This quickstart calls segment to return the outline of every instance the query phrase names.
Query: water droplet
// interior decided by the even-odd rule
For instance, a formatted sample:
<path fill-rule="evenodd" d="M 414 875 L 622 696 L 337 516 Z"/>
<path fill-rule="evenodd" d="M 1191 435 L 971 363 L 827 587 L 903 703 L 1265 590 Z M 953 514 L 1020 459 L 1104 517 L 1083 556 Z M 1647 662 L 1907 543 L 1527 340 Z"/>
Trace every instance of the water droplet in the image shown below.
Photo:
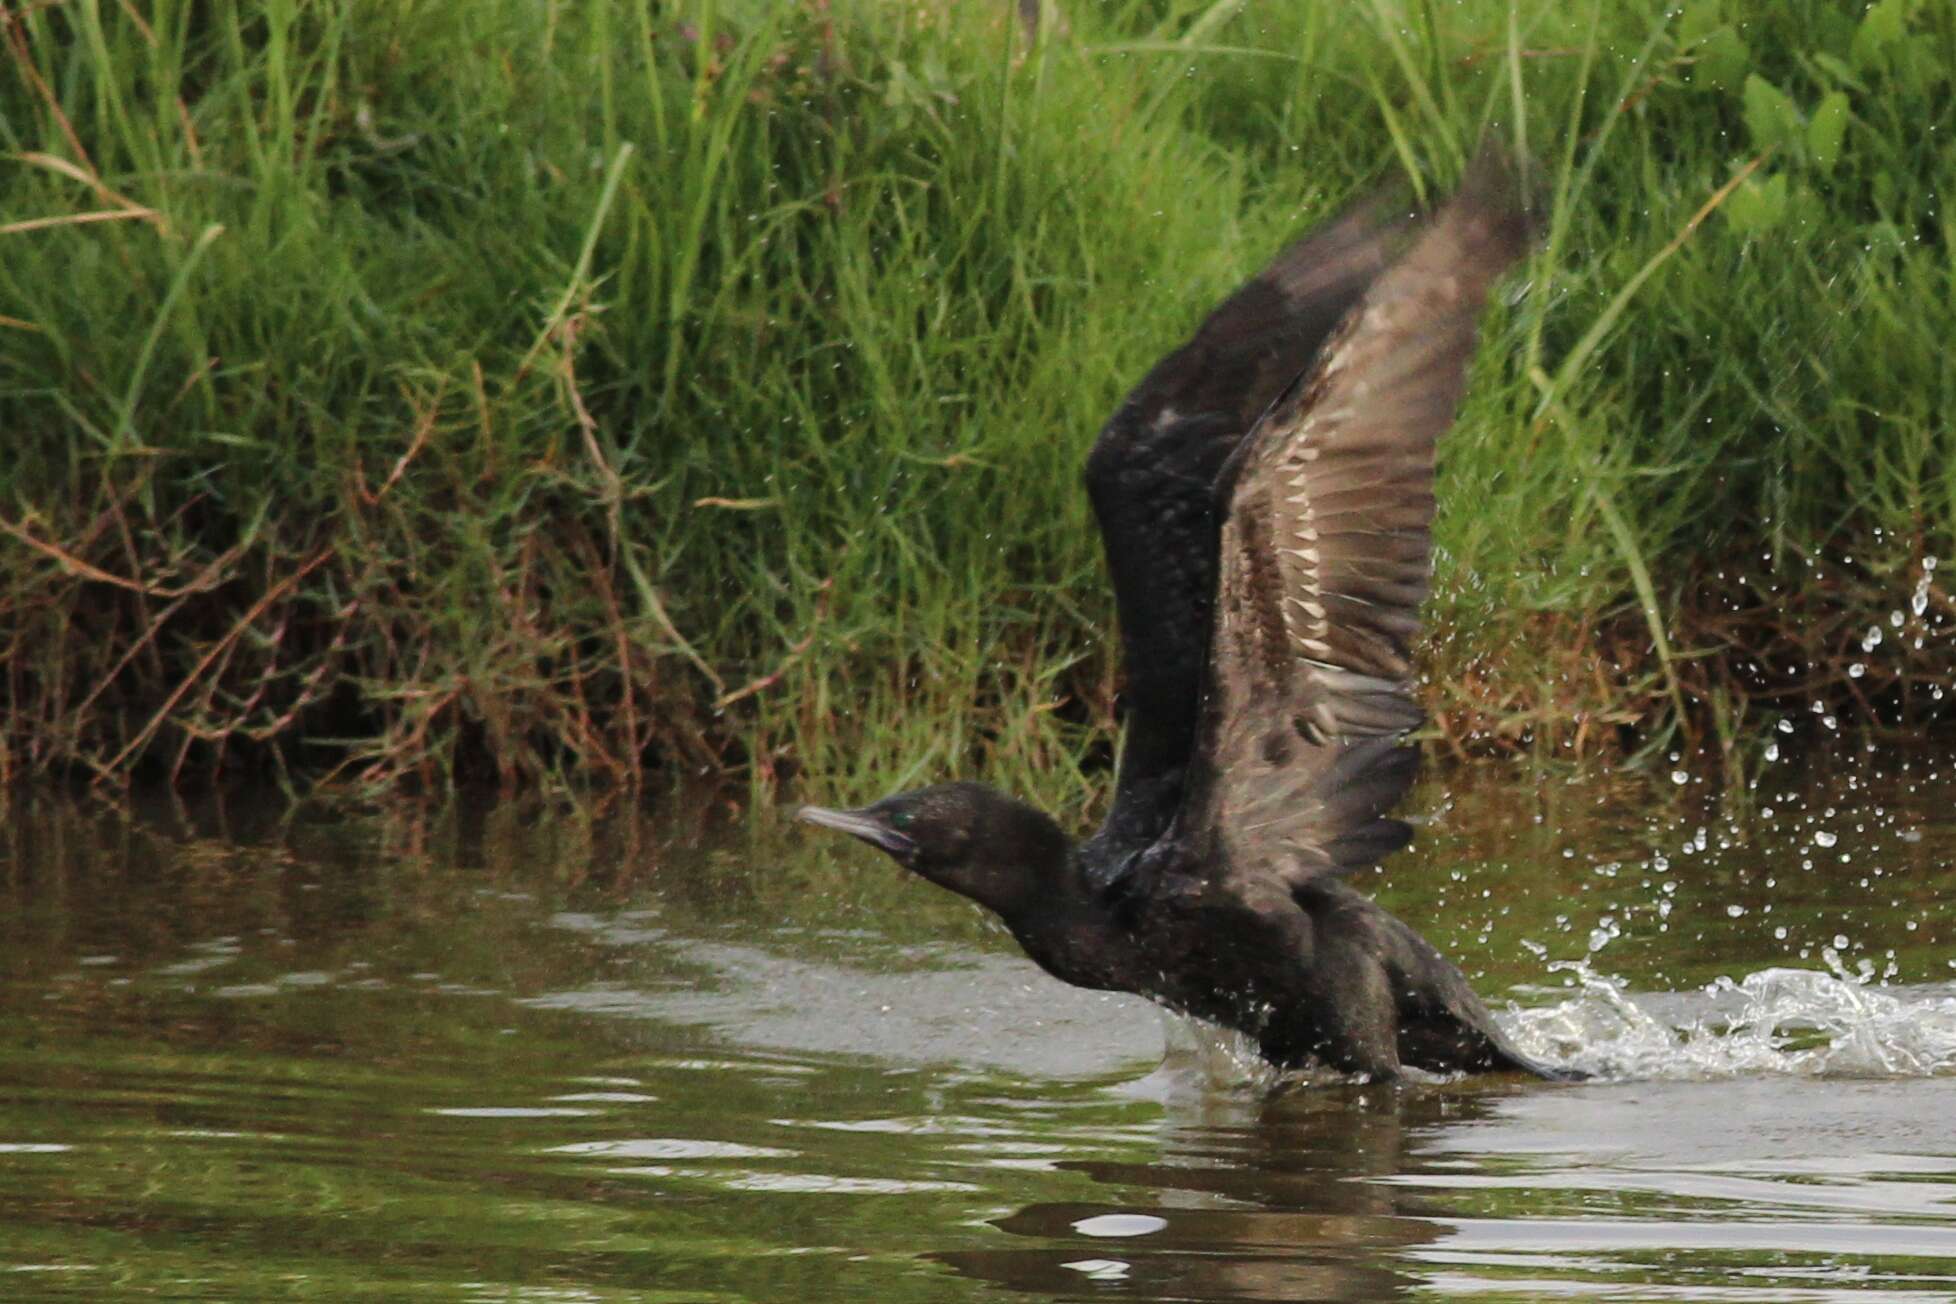
<path fill-rule="evenodd" d="M 1731 918 L 1739 918 L 1744 916 L 1747 912 L 1746 906 L 1733 904 L 1726 907 L 1726 914 Z"/>
<path fill-rule="evenodd" d="M 1684 770 L 1674 770 L 1671 774 L 1671 779 L 1674 784 L 1681 786 L 1687 784 L 1689 780 L 1689 776 Z"/>
<path fill-rule="evenodd" d="M 1836 845 L 1838 840 L 1836 835 L 1826 830 L 1822 830 L 1815 833 L 1815 841 L 1819 846 L 1830 848 Z"/>

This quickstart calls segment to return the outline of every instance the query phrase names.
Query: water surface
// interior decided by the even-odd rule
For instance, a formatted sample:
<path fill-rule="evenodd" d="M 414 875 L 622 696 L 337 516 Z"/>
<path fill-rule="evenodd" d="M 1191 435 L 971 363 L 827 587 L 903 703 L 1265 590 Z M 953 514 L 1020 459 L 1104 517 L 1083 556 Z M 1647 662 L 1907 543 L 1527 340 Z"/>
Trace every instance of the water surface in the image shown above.
<path fill-rule="evenodd" d="M 1044 978 L 971 908 L 846 841 L 720 827 L 709 803 L 601 818 L 520 808 L 334 817 L 247 798 L 126 810 L 15 793 L 0 839 L 0 1298 L 734 1300 L 1952 1299 L 1956 1284 L 1956 756 L 1859 749 L 1769 766 L 1757 790 L 1734 797 L 1686 775 L 1611 779 L 1500 767 L 1442 776 L 1413 802 L 1429 821 L 1414 851 L 1364 883 L 1456 955 L 1528 1050 L 1604 1073 L 1582 1087 L 1497 1079 L 1400 1085 L 1277 1082 L 1230 1045 L 1128 998 L 1074 991 Z"/>

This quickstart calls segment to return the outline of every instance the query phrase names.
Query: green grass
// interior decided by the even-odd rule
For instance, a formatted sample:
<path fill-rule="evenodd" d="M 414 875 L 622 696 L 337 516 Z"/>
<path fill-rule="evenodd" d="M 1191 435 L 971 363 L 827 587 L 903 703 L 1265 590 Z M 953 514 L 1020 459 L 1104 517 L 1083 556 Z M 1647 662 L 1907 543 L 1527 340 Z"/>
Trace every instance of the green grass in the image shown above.
<path fill-rule="evenodd" d="M 797 771 L 854 793 L 929 774 L 978 773 L 1078 808 L 1098 798 L 1115 673 L 1111 609 L 1077 467 L 1123 388 L 1282 242 L 1384 174 L 1441 194 L 1486 132 L 1540 159 L 1554 200 L 1546 246 L 1488 321 L 1470 400 L 1443 456 L 1429 700 L 1455 745 L 1595 749 L 1695 732 L 1737 749 L 1767 701 L 1915 721 L 1935 712 L 1951 660 L 1956 519 L 1950 222 L 1938 199 L 1956 180 L 1956 8 L 1927 2 L 1563 6 L 1549 1 L 1266 5 L 1062 1 L 1066 27 L 1028 41 L 1006 6 L 766 3 L 397 5 L 352 1 L 121 5 L 75 0 L 10 15 L 0 120 L 0 773 L 263 770 L 382 787 L 490 776 L 508 785 L 743 768 L 758 791 Z"/>

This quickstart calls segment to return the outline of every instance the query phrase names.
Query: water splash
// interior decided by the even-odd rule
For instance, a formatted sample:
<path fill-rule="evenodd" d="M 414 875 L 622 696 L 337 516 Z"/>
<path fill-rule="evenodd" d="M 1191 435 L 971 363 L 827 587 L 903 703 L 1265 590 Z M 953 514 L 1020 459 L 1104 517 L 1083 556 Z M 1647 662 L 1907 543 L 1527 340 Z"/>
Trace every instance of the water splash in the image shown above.
<path fill-rule="evenodd" d="M 1724 977 L 1694 992 L 1631 992 L 1625 980 L 1595 971 L 1588 959 L 1551 963 L 1548 969 L 1573 976 L 1577 994 L 1553 1004 L 1532 1008 L 1510 1007 L 1498 1020 L 1520 1051 L 1544 1063 L 1581 1070 L 1603 1081 L 1704 1081 L 1747 1076 L 1899 1078 L 1956 1074 L 1956 984 L 1911 987 L 1883 985 L 1872 972 L 1849 972 L 1831 947 L 1823 953 L 1829 970 L 1777 967 L 1756 971 L 1738 982 Z M 1328 1069 L 1283 1070 L 1262 1060 L 1253 1041 L 1236 1032 L 1162 1010 L 1165 1056 L 1157 1071 L 1130 1087 L 1131 1093 L 1149 1097 L 1227 1089 L 1260 1094 L 1363 1080 Z M 1409 1069 L 1410 1080 L 1433 1083 L 1450 1079 Z"/>
<path fill-rule="evenodd" d="M 1291 1075 L 1262 1059 L 1254 1040 L 1237 1031 L 1202 1021 L 1162 1008 L 1163 1058 L 1157 1069 L 1144 1080 L 1139 1095 L 1173 1094 L 1176 1089 L 1192 1089 L 1198 1093 L 1219 1088 L 1246 1088 L 1255 1093 L 1267 1093 L 1285 1084 Z"/>
<path fill-rule="evenodd" d="M 1956 986 L 1908 987 L 1879 985 L 1870 974 L 1849 973 L 1829 952 L 1830 971 L 1769 967 L 1737 981 L 1724 977 L 1693 993 L 1631 993 L 1622 980 L 1596 972 L 1584 960 L 1551 965 L 1577 979 L 1578 994 L 1552 1006 L 1511 1010 L 1503 1021 L 1512 1037 L 1526 1053 L 1610 1079 L 1700 1080 L 1752 1075 L 1859 1077 L 1914 1077 L 1956 1072 Z"/>

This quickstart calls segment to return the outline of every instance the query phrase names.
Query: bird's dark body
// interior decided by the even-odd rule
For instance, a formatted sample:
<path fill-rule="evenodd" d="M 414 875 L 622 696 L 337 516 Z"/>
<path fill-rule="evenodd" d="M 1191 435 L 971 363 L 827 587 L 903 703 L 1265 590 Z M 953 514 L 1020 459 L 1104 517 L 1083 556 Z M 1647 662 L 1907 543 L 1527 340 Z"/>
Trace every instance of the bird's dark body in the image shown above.
<path fill-rule="evenodd" d="M 1454 417 L 1485 291 L 1526 248 L 1529 228 L 1512 175 L 1496 156 L 1485 156 L 1451 205 L 1425 219 L 1375 200 L 1298 242 L 1210 314 L 1190 341 L 1156 365 L 1109 420 L 1087 462 L 1086 481 L 1105 542 L 1124 644 L 1126 732 L 1114 805 L 1102 828 L 1077 845 L 1042 812 L 975 784 L 953 783 L 896 795 L 856 812 L 805 807 L 801 817 L 871 841 L 916 873 L 995 911 L 1035 963 L 1075 986 L 1143 993 L 1168 1007 L 1245 1033 L 1275 1065 L 1318 1064 L 1389 1079 L 1410 1066 L 1441 1073 L 1504 1070 L 1568 1077 L 1527 1059 L 1506 1040 L 1458 970 L 1416 932 L 1343 881 L 1406 843 L 1411 830 L 1386 814 L 1411 785 L 1416 755 L 1402 740 L 1420 721 L 1409 649 L 1428 572 L 1433 443 Z"/>
<path fill-rule="evenodd" d="M 1405 923 L 1336 879 L 1302 892 L 1222 893 L 1209 888 L 1206 877 L 1186 877 L 1174 887 L 1106 907 L 1091 895 L 1086 865 L 1070 866 L 1072 909 L 1047 909 L 1006 917 L 1006 924 L 1028 956 L 1055 977 L 1082 988 L 1141 993 L 1174 1010 L 1241 1032 L 1255 1042 L 1263 1058 L 1283 1068 L 1320 1064 L 1347 1071 L 1394 1077 L 1407 1064 L 1434 1073 L 1512 1070 L 1554 1076 L 1511 1046 L 1458 969 Z"/>

